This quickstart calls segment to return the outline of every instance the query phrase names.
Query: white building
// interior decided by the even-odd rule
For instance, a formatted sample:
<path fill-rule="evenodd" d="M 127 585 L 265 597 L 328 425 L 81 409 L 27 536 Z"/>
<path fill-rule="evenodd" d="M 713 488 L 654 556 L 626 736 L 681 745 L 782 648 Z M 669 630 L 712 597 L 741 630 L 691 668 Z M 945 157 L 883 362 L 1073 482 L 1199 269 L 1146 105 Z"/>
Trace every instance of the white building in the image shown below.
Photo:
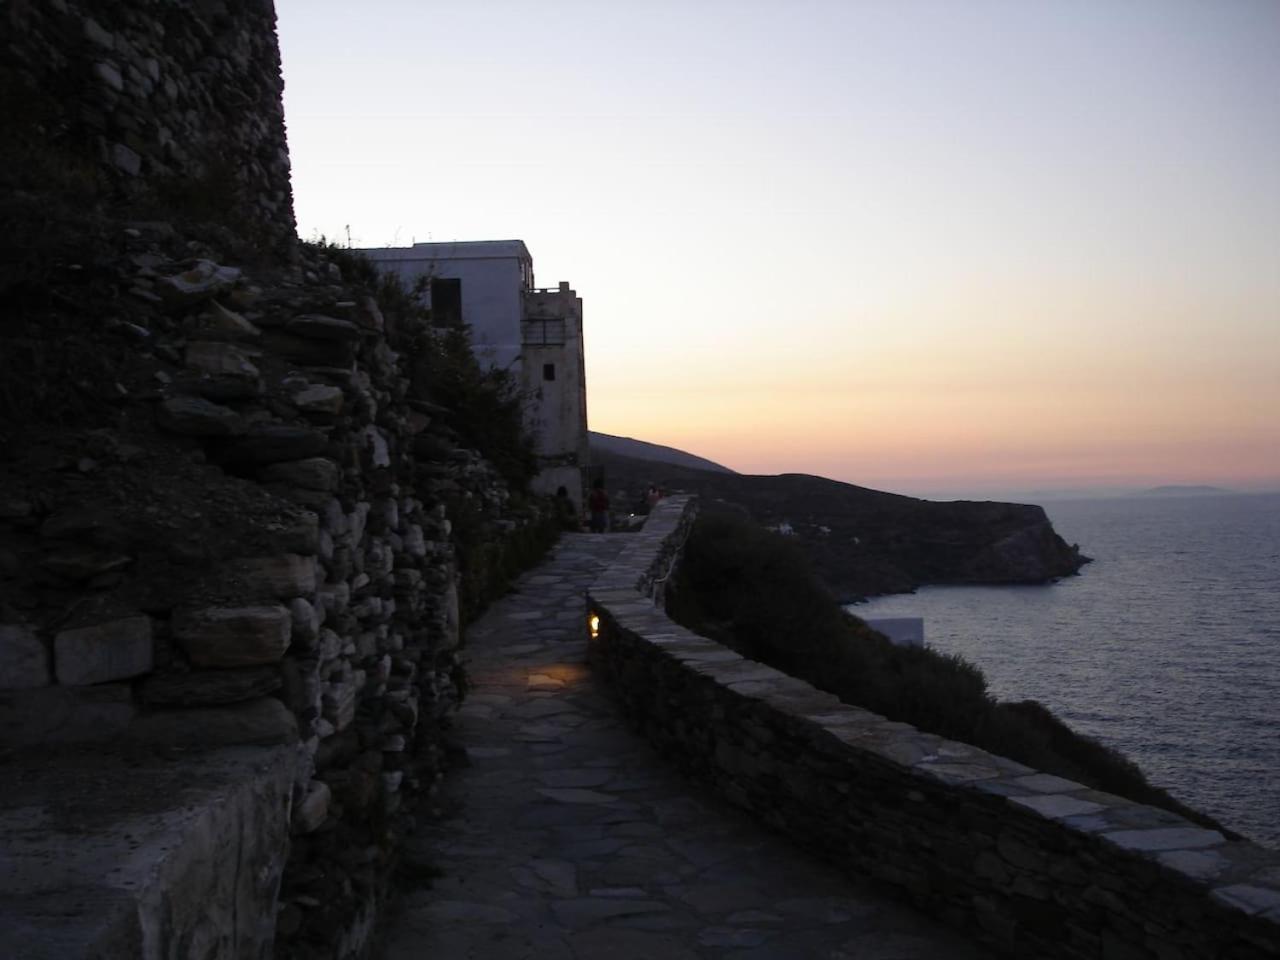
<path fill-rule="evenodd" d="M 554 288 L 535 288 L 532 259 L 522 240 L 437 243 L 417 243 L 410 247 L 359 250 L 382 271 L 395 273 L 408 290 L 421 283 L 436 326 L 467 324 L 475 351 L 482 363 L 506 369 L 515 374 L 525 401 L 526 421 L 535 439 L 540 471 L 533 484 L 535 492 L 551 495 L 562 485 L 581 511 L 585 473 L 589 459 L 581 300 L 565 281 Z"/>

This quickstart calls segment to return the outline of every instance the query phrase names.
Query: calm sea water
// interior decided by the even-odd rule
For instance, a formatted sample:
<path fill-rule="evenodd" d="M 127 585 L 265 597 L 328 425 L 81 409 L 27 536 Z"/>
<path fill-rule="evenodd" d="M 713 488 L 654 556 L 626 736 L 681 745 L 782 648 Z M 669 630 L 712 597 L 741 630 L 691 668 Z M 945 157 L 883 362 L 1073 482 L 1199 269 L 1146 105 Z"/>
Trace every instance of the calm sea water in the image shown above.
<path fill-rule="evenodd" d="M 849 608 L 860 616 L 924 616 L 926 643 L 941 651 L 958 653 L 984 670 L 992 693 L 1004 700 L 1039 699 L 1076 730 L 1117 748 L 1141 766 L 1150 780 L 1258 842 L 1280 849 L 1280 495 L 1186 496 L 1050 502 L 1044 505 L 1058 532 L 1096 560 L 1079 575 L 1044 587 L 931 587 Z"/>

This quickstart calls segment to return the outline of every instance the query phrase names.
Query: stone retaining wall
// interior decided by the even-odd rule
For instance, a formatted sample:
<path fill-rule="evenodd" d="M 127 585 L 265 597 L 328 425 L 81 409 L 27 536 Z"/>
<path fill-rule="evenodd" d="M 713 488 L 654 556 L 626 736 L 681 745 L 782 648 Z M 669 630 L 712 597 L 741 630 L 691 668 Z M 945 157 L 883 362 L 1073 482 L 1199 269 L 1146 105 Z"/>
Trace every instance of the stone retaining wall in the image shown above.
<path fill-rule="evenodd" d="M 161 846 L 240 850 L 246 836 L 277 855 L 232 918 L 247 940 L 216 910 L 194 942 L 177 921 L 152 924 L 147 950 L 92 939 L 117 902 L 88 896 L 78 925 L 62 924 L 54 955 L 265 956 L 310 958 L 364 955 L 413 801 L 428 795 L 446 763 L 448 718 L 464 688 L 458 595 L 480 604 L 554 526 L 550 511 L 523 500 L 450 424 L 456 412 L 434 404 L 433 378 L 452 375 L 425 319 L 405 304 L 385 315 L 370 294 L 371 273 L 339 253 L 296 244 L 272 1 L 17 0 L 0 6 L 0 104 L 7 132 L 0 151 L 0 471 L 0 776 L 49 809 L 105 780 L 94 771 L 138 770 L 155 759 L 171 787 L 155 803 L 202 806 L 208 818 L 171 818 Z M 252 748 L 270 760 L 273 792 L 234 823 L 217 815 L 223 793 L 187 791 L 210 750 Z M 0 897 L 0 954 L 34 956 L 36 934 L 60 926 L 28 894 L 58 875 L 56 844 Z M 93 800 L 91 821 L 64 823 L 90 847 L 130 826 L 142 779 L 118 776 Z M 206 858 L 207 877 L 155 875 L 120 894 L 166 902 L 194 883 L 235 884 L 226 858 Z M 464 580 L 458 545 L 481 543 Z M 102 857 L 84 865 L 83 884 L 112 866 Z M 235 792 L 238 767 L 226 768 L 223 788 Z M 0 843 L 27 842 L 13 830 Z"/>
<path fill-rule="evenodd" d="M 450 411 L 430 402 L 433 333 L 420 316 L 389 316 L 324 253 L 302 250 L 289 269 L 253 273 L 204 257 L 177 259 L 190 245 L 164 232 L 126 237 L 122 254 L 93 265 L 95 296 L 107 289 L 118 313 L 70 324 L 91 349 L 110 350 L 124 332 L 129 347 L 110 368 L 117 395 L 98 426 L 38 428 L 24 433 L 0 471 L 0 746 L 37 758 L 52 744 L 119 743 L 182 754 L 223 746 L 295 744 L 297 773 L 288 816 L 261 825 L 267 833 L 285 823 L 293 834 L 279 911 L 280 956 L 349 958 L 364 950 L 399 841 L 411 824 L 405 800 L 429 793 L 445 767 L 448 717 L 461 698 L 459 576 L 453 525 L 459 515 L 486 545 L 485 560 L 500 573 L 472 572 L 492 589 L 510 562 L 503 545 L 554 537 L 550 506 L 516 502 L 499 473 L 449 429 Z M 275 921 L 270 897 L 258 904 Z"/>
<path fill-rule="evenodd" d="M 292 245 L 295 229 L 281 96 L 282 85 L 273 0 L 205 0 L 179 4 L 166 0 L 13 0 L 0 11 L 3 62 L 0 66 L 0 97 L 7 129 L 2 178 L 12 178 L 18 188 L 55 203 L 109 202 L 132 209 L 134 219 L 172 219 L 176 211 L 193 220 L 219 220 L 235 227 L 240 236 L 278 246 Z"/>
<path fill-rule="evenodd" d="M 694 507 L 685 497 L 662 501 L 614 565 L 589 589 L 589 606 L 601 619 L 591 658 L 611 682 L 631 722 L 676 765 L 798 842 L 859 876 L 894 889 L 919 907 L 975 934 L 1009 956 L 1173 960 L 1220 958 L 1239 960 L 1280 956 L 1280 855 L 1247 842 L 1233 841 L 1162 810 L 1133 803 L 840 703 L 836 698 L 676 625 L 650 599 L 654 578 L 670 565 L 664 557 L 682 538 Z"/>
<path fill-rule="evenodd" d="M 262 958 L 270 956 L 276 923 L 274 904 L 288 850 L 289 797 L 298 754 L 290 748 L 229 748 L 173 759 L 95 748 L 47 748 L 36 765 L 5 769 L 0 800 L 0 953 L 23 960 L 207 958 Z"/>

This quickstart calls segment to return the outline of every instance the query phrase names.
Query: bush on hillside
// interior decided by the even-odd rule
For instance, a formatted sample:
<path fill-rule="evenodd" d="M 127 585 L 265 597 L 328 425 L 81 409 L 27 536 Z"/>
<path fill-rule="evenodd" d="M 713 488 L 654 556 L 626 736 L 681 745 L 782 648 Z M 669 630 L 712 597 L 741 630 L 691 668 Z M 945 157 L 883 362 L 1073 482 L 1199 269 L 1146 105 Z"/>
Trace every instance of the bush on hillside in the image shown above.
<path fill-rule="evenodd" d="M 990 696 L 982 671 L 960 657 L 922 648 L 897 647 L 860 620 L 846 613 L 818 582 L 800 548 L 736 515 L 704 513 L 695 523 L 668 600 L 668 611 L 674 620 L 751 658 L 803 679 L 849 703 L 913 726 L 1142 803 L 1161 807 L 1218 830 L 1225 829 L 1211 819 L 1183 805 L 1145 779 L 1138 767 L 1115 751 L 1071 730 L 1039 702 L 1003 703 Z"/>
<path fill-rule="evenodd" d="M 436 416 L 459 437 L 495 466 L 513 491 L 526 489 L 538 470 L 534 442 L 524 422 L 524 406 L 516 379 L 509 370 L 485 366 L 475 357 L 468 326 L 436 327 L 432 322 L 430 309 L 423 304 L 427 280 L 423 278 L 408 289 L 394 274 L 380 273 L 375 264 L 360 252 L 331 243 L 322 236 L 311 245 L 339 267 L 345 280 L 368 289 L 375 297 L 387 321 L 387 340 L 407 358 L 413 396 L 442 408 Z"/>
<path fill-rule="evenodd" d="M 521 398 L 509 371 L 485 367 L 476 359 L 467 327 L 435 327 L 423 302 L 424 282 L 407 289 L 395 275 L 380 273 L 375 264 L 359 252 L 329 243 L 322 237 L 311 246 L 340 268 L 344 281 L 374 296 L 383 314 L 389 344 L 400 354 L 409 379 L 409 402 L 426 402 L 431 410 L 433 435 L 440 431 L 450 439 L 436 438 L 428 456 L 448 457 L 456 445 L 475 450 L 498 471 L 512 496 L 499 525 L 491 507 L 463 488 L 444 494 L 459 571 L 459 602 L 462 621 L 468 623 L 508 589 L 511 581 L 541 558 L 558 537 L 558 518 L 550 505 L 527 497 L 528 487 L 538 468 L 532 438 L 526 429 Z"/>

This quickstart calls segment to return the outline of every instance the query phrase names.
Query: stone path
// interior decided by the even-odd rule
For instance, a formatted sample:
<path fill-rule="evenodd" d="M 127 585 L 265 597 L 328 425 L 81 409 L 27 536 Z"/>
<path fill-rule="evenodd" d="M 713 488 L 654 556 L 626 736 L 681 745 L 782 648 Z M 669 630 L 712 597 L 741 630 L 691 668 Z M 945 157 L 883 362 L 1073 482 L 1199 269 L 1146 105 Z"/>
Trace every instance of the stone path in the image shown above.
<path fill-rule="evenodd" d="M 467 631 L 473 690 L 461 712 L 460 731 L 473 765 L 449 777 L 445 804 L 454 814 L 423 826 L 411 841 L 408 857 L 443 871 L 430 888 L 404 893 L 384 938 L 384 960 L 518 960 L 687 960 L 691 958 L 903 960 L 986 957 L 963 938 L 802 854 L 734 809 L 666 768 L 658 755 L 624 726 L 605 690 L 592 681 L 585 663 L 584 589 L 625 543 L 625 536 L 565 535 L 548 561 L 521 579 L 516 589 Z"/>

